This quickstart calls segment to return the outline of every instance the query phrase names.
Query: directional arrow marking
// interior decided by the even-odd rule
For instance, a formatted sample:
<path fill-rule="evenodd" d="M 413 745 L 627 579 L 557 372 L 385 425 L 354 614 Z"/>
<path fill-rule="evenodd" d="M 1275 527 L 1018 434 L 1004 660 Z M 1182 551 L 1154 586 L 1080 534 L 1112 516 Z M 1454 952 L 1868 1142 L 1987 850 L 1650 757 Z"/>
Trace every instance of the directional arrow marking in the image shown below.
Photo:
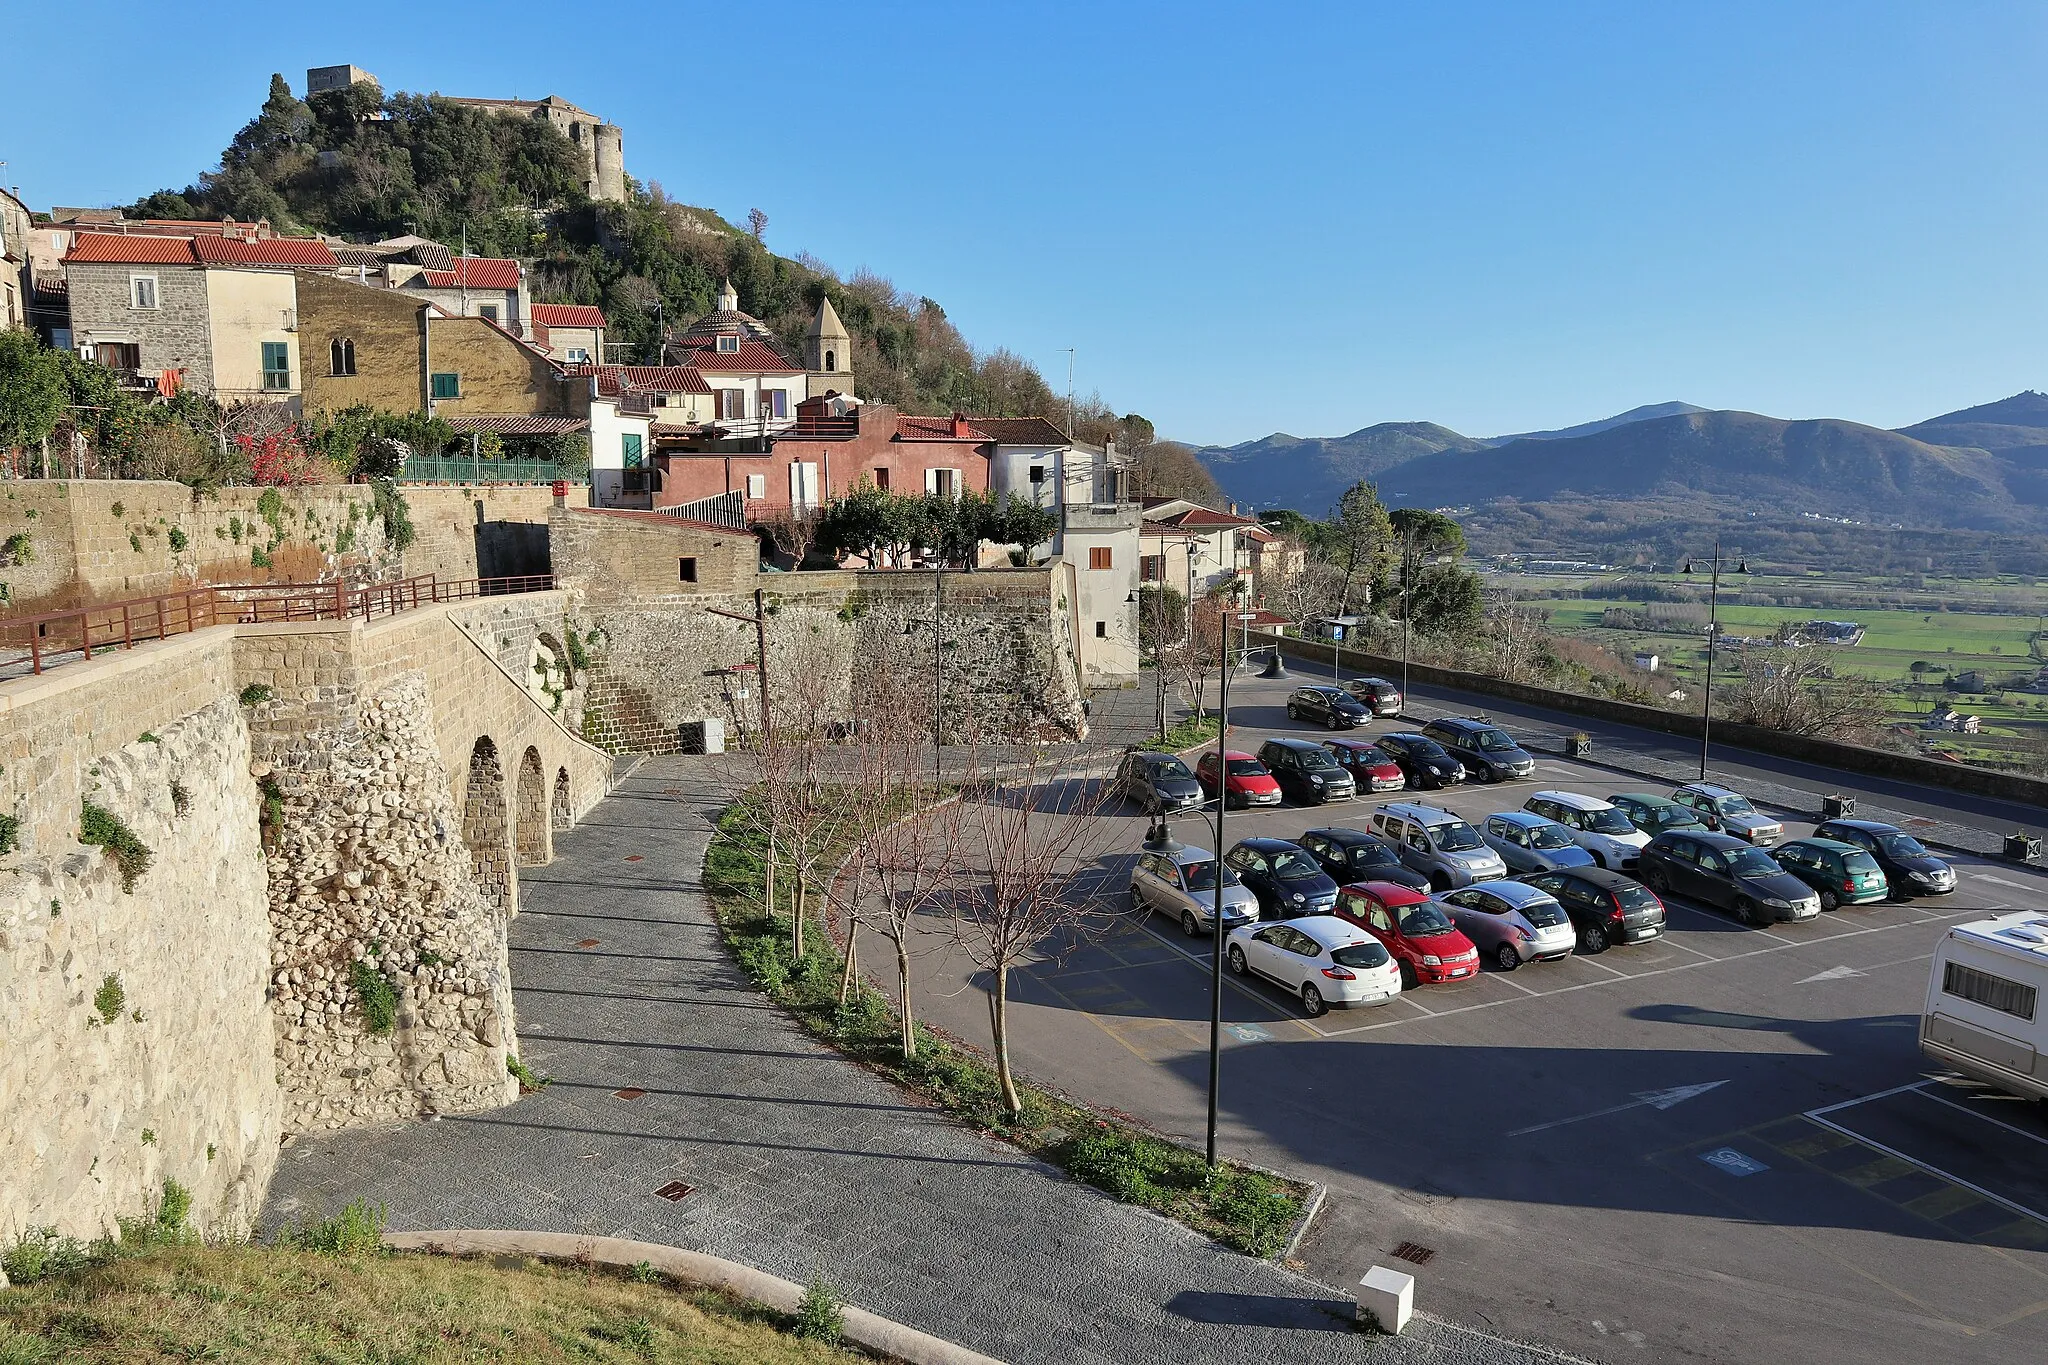
<path fill-rule="evenodd" d="M 1631 1101 L 1588 1113 L 1519 1129 L 1506 1134 L 1511 1137 L 1526 1135 L 1642 1107 L 1649 1107 L 1662 1111 L 1728 1083 L 1723 1080 L 1646 1092 L 1637 1092 Z"/>
<path fill-rule="evenodd" d="M 1843 965 L 1823 971 L 1800 980 L 1795 984 L 1806 984 L 1866 976 L 1865 972 Z"/>

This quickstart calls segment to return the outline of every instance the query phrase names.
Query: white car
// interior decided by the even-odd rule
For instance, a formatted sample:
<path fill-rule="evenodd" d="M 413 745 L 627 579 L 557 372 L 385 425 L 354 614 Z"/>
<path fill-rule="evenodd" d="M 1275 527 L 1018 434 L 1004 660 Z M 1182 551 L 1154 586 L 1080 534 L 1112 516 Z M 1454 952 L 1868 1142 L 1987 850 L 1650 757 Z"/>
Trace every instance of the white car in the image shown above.
<path fill-rule="evenodd" d="M 1328 1008 L 1387 1003 L 1401 993 L 1400 969 L 1382 944 L 1355 924 L 1335 916 L 1309 916 L 1272 923 L 1247 925 L 1229 933 L 1225 958 L 1234 973 L 1261 976 L 1294 994 L 1309 1017 L 1322 1015 Z"/>
<path fill-rule="evenodd" d="M 1523 809 L 1564 826 L 1577 844 L 1591 852 L 1598 866 L 1631 873 L 1637 865 L 1641 849 L 1648 844 L 1651 837 L 1635 827 L 1623 812 L 1603 798 L 1559 790 L 1547 790 L 1534 793 L 1526 802 Z"/>

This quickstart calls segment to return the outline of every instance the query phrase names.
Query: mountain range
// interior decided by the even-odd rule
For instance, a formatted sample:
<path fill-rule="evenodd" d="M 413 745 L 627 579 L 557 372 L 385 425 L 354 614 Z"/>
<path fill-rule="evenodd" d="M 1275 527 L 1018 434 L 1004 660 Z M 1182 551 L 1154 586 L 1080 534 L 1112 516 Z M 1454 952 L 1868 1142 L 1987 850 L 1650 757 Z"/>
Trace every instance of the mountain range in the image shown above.
<path fill-rule="evenodd" d="M 1475 439 L 1430 422 L 1382 423 L 1336 438 L 1302 438 L 1280 433 L 1235 446 L 1200 448 L 1197 455 L 1230 497 L 1255 509 L 1287 507 L 1319 516 L 1357 479 L 1373 479 L 1388 505 L 1475 506 L 1509 500 L 1521 505 L 1598 500 L 1611 518 L 1628 519 L 1627 504 L 1701 500 L 1724 513 L 1779 518 L 1808 514 L 1914 528 L 2037 531 L 2048 529 L 2048 395 L 2028 391 L 2000 401 L 1937 416 L 1893 432 L 1842 419 L 1786 420 L 1745 412 L 1663 402 L 1562 430 Z"/>

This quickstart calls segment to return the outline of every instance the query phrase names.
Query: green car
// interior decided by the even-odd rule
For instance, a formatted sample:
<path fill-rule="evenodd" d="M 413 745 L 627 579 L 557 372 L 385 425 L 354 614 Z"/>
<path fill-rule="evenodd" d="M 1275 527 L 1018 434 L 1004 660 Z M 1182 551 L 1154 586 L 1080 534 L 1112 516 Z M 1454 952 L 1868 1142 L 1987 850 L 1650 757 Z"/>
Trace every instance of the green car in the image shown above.
<path fill-rule="evenodd" d="M 1612 794 L 1608 799 L 1641 832 L 1651 837 L 1676 829 L 1694 829 L 1704 831 L 1706 827 L 1697 812 L 1669 798 L 1645 793 Z"/>
<path fill-rule="evenodd" d="M 1789 842 L 1769 852 L 1785 870 L 1817 890 L 1823 910 L 1834 910 L 1840 905 L 1878 902 L 1887 899 L 1891 891 L 1883 871 L 1867 851 L 1846 843 L 1827 839 L 1809 838 Z"/>

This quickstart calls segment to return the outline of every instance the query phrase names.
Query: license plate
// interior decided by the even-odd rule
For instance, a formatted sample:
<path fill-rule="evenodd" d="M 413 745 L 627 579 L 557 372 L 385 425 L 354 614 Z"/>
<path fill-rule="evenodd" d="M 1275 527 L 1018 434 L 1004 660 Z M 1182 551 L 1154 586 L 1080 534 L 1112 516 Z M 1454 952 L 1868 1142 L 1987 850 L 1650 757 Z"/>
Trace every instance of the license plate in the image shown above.
<path fill-rule="evenodd" d="M 1448 975 L 1452 977 L 1460 977 L 1468 974 L 1471 968 L 1456 968 L 1450 970 Z"/>
<path fill-rule="evenodd" d="M 1641 931 L 1641 936 L 1646 938 L 1656 936 L 1661 933 L 1661 928 L 1657 927 L 1652 927 Z"/>

